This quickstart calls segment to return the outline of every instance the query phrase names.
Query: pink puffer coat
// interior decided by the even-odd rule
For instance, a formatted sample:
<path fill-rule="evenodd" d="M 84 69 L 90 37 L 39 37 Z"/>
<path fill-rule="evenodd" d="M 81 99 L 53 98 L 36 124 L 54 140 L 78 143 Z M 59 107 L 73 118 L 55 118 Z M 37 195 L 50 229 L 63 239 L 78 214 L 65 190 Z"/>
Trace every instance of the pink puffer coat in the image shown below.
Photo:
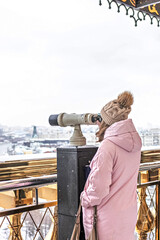
<path fill-rule="evenodd" d="M 90 165 L 91 171 L 87 180 L 84 190 L 81 194 L 81 200 L 83 212 L 83 221 L 86 239 L 87 239 L 91 231 L 93 222 L 93 206 L 97 205 L 97 217 L 98 215 L 97 225 L 99 240 L 134 240 L 134 232 L 137 219 L 137 195 L 136 191 L 137 187 L 137 178 L 139 169 L 141 152 L 141 140 L 135 128 L 131 119 L 127 119 L 113 124 L 106 130 L 104 138 Z"/>

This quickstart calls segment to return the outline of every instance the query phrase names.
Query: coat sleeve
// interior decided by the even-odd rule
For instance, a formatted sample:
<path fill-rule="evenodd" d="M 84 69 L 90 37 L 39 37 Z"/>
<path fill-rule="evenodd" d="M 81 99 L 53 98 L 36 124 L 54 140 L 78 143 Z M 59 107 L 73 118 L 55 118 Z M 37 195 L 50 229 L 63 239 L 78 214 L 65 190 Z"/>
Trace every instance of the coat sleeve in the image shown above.
<path fill-rule="evenodd" d="M 84 208 L 92 207 L 100 204 L 103 198 L 107 196 L 108 195 L 110 190 L 110 186 L 112 182 L 112 178 L 113 160 L 113 152 L 111 149 L 107 151 L 102 144 L 99 148 L 97 153 L 91 163 L 91 170 L 85 185 L 84 190 L 81 194 L 80 199 L 81 199 L 81 203 Z"/>

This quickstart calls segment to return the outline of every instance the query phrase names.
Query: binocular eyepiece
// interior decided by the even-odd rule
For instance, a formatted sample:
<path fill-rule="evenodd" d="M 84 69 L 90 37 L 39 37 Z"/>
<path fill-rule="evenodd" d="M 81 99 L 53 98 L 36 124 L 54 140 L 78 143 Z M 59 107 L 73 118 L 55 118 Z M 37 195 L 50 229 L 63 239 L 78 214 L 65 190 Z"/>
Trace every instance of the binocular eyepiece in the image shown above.
<path fill-rule="evenodd" d="M 102 120 L 100 114 L 93 114 L 89 113 L 83 114 L 74 114 L 76 113 L 70 114 L 65 113 L 61 113 L 59 114 L 50 115 L 49 120 L 49 124 L 52 126 L 59 126 L 64 127 L 68 126 L 83 125 L 95 125 L 97 120 L 98 121 L 101 122 Z"/>
<path fill-rule="evenodd" d="M 92 121 L 93 123 L 98 122 L 96 121 L 102 122 L 102 118 L 100 114 L 96 114 L 98 115 L 96 116 L 93 115 L 92 117 Z"/>

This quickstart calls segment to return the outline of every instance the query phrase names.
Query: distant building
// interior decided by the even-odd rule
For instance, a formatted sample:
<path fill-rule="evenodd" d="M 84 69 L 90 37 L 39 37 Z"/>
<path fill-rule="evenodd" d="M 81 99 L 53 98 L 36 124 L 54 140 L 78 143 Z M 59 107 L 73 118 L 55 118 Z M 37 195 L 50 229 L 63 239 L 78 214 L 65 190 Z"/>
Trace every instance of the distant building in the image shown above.
<path fill-rule="evenodd" d="M 142 140 L 142 145 L 145 146 L 159 146 L 160 144 L 160 129 L 158 128 L 151 128 L 153 129 L 149 129 L 141 130 L 140 132 L 140 136 Z"/>
<path fill-rule="evenodd" d="M 32 138 L 38 138 L 37 127 L 35 126 L 33 126 L 33 129 Z"/>

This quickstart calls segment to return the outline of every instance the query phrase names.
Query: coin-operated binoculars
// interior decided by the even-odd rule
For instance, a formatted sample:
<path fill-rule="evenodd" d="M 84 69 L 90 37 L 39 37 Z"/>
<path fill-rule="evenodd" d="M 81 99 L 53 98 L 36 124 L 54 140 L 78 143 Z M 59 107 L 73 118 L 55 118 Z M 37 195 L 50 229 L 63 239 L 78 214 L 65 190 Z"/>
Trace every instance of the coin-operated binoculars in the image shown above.
<path fill-rule="evenodd" d="M 97 120 L 100 122 L 102 117 L 98 114 L 93 114 L 89 113 L 83 114 L 71 114 L 61 113 L 59 114 L 51 115 L 49 118 L 50 125 L 55 126 L 59 126 L 63 127 L 70 126 L 74 127 L 74 131 L 72 136 L 70 139 L 70 146 L 63 147 L 57 148 L 57 172 L 58 194 L 58 240 L 68 240 L 70 239 L 75 221 L 75 216 L 78 210 L 80 194 L 83 190 L 85 184 L 86 178 L 86 167 L 90 162 L 95 154 L 97 150 L 96 146 L 86 146 L 86 140 L 82 133 L 81 129 L 81 125 L 95 125 Z M 81 223 L 81 230 L 80 239 L 85 239 L 84 234 L 83 227 Z"/>
<path fill-rule="evenodd" d="M 97 121 L 97 120 L 101 122 L 101 116 L 98 114 L 93 114 L 89 113 L 83 114 L 77 114 L 73 113 L 73 114 L 60 113 L 58 116 L 57 114 L 49 116 L 49 121 L 50 125 L 55 126 L 59 126 L 63 127 L 70 126 L 74 127 L 74 131 L 72 136 L 70 139 L 70 145 L 75 146 L 81 146 L 86 145 L 86 138 L 83 136 L 80 125 L 95 125 Z"/>

